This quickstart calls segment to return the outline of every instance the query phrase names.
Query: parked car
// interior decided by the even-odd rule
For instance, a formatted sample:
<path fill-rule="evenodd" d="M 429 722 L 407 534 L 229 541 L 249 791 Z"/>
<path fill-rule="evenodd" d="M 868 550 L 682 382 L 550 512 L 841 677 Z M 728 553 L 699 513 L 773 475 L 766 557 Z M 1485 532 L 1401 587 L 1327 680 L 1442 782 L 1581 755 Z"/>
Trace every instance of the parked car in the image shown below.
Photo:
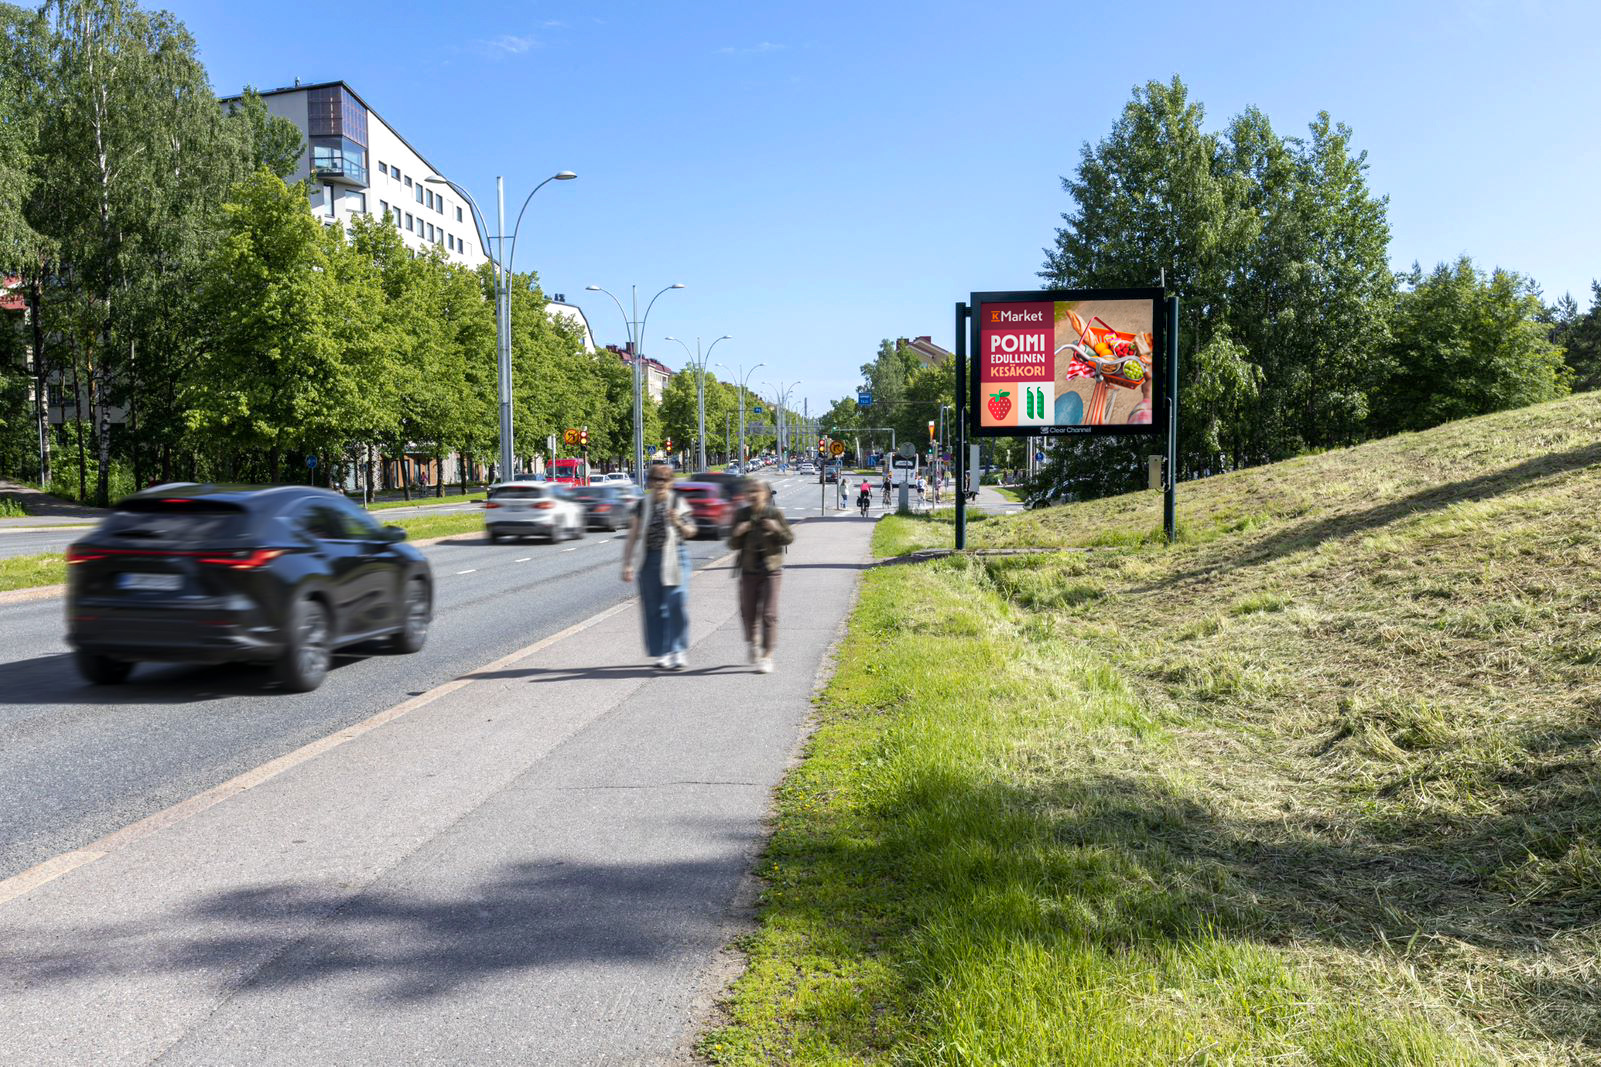
<path fill-rule="evenodd" d="M 674 489 L 689 505 L 700 535 L 723 539 L 728 536 L 735 507 L 730 491 L 726 491 L 722 484 L 706 481 L 683 481 L 675 484 Z"/>
<path fill-rule="evenodd" d="M 498 484 L 490 488 L 484 505 L 486 532 L 491 542 L 497 542 L 504 536 L 520 537 L 543 536 L 553 542 L 573 537 L 583 537 L 586 525 L 583 506 L 572 499 L 565 488 L 546 483 L 515 482 Z"/>
<path fill-rule="evenodd" d="M 626 494 L 620 485 L 603 484 L 594 485 L 574 491 L 571 497 L 585 509 L 586 524 L 588 528 L 615 531 L 629 523 L 633 498 Z"/>
<path fill-rule="evenodd" d="M 395 652 L 414 653 L 425 644 L 433 611 L 432 568 L 399 527 L 380 525 L 364 510 L 333 491 L 299 486 L 259 487 L 189 485 L 156 487 L 124 499 L 96 529 L 67 548 L 66 632 L 80 673 L 93 684 L 123 683 L 138 661 L 271 663 L 283 688 L 304 693 L 322 684 L 335 648 L 380 638 Z"/>

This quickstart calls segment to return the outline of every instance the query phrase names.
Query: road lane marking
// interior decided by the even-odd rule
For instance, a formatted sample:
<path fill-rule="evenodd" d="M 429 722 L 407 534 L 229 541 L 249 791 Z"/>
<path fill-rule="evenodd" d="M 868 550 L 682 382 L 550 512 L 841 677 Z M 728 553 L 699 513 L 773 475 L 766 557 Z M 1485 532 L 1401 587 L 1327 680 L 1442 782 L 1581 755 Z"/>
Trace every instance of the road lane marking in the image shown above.
<path fill-rule="evenodd" d="M 562 550 L 565 552 L 571 552 L 576 551 L 579 546 L 574 546 Z"/>
<path fill-rule="evenodd" d="M 476 572 L 477 568 L 468 569 L 455 572 L 456 575 L 463 575 L 472 573 Z"/>
<path fill-rule="evenodd" d="M 530 561 L 533 557 L 523 557 L 515 560 L 513 562 L 517 563 Z"/>

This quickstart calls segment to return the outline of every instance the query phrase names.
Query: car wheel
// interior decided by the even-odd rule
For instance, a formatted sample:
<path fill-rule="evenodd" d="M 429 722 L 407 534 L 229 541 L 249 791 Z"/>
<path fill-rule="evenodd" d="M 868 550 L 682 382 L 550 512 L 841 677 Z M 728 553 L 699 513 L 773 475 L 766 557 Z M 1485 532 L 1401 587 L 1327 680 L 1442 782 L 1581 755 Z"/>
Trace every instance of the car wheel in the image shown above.
<path fill-rule="evenodd" d="M 502 535 L 494 530 L 490 529 L 486 531 L 488 539 L 491 544 L 498 544 L 501 540 Z"/>
<path fill-rule="evenodd" d="M 324 606 L 314 599 L 306 598 L 297 602 L 292 612 L 288 629 L 289 639 L 276 667 L 276 673 L 282 688 L 292 692 L 308 692 L 316 689 L 325 677 L 331 661 L 329 616 Z"/>
<path fill-rule="evenodd" d="M 119 685 L 127 679 L 133 667 L 132 662 L 85 651 L 79 651 L 74 654 L 78 670 L 85 680 L 95 685 Z"/>
<path fill-rule="evenodd" d="M 582 539 L 587 535 L 588 527 L 587 520 L 583 521 L 575 521 L 572 527 L 572 536 L 576 539 Z"/>
<path fill-rule="evenodd" d="M 389 644 L 390 650 L 399 654 L 409 654 L 419 652 L 426 642 L 430 626 L 429 613 L 430 606 L 427 583 L 421 577 L 411 579 L 407 584 L 405 601 L 403 605 L 404 617 L 401 630 L 391 636 Z"/>

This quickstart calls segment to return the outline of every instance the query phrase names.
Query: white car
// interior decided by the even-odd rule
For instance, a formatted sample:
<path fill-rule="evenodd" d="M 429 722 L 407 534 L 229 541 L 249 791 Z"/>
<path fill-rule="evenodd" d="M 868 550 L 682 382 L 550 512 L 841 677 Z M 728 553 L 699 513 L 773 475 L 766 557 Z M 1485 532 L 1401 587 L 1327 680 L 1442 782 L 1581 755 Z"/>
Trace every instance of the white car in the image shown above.
<path fill-rule="evenodd" d="M 632 484 L 631 476 L 618 471 L 593 475 L 590 479 L 590 485 L 613 485 Z"/>
<path fill-rule="evenodd" d="M 813 475 L 817 474 L 817 469 L 815 465 L 811 463 L 802 463 L 797 467 L 796 472 L 799 475 Z"/>
<path fill-rule="evenodd" d="M 505 537 L 543 536 L 552 541 L 583 537 L 588 525 L 584 505 L 572 498 L 566 488 L 549 483 L 513 482 L 493 485 L 484 504 L 485 527 L 489 540 L 494 543 Z"/>

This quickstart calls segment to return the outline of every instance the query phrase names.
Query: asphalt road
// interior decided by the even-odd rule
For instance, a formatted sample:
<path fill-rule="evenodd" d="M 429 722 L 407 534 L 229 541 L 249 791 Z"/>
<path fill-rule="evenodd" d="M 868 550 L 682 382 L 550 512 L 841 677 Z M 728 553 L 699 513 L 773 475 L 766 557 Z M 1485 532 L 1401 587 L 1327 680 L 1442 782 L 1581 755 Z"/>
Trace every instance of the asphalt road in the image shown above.
<path fill-rule="evenodd" d="M 63 635 L 61 599 L 0 606 L 0 678 L 0 812 L 0 879 L 98 837 L 558 631 L 633 594 L 619 579 L 622 535 L 591 532 L 585 539 L 559 544 L 488 544 L 476 533 L 426 547 L 436 580 L 436 615 L 427 649 L 416 655 L 354 654 L 340 656 L 321 689 L 309 694 L 286 694 L 272 689 L 267 669 L 244 666 L 141 665 L 123 687 L 90 687 L 76 675 Z M 815 480 L 791 476 L 774 479 L 778 502 L 793 517 L 817 516 L 821 493 Z M 701 540 L 691 547 L 697 568 L 726 553 L 722 542 Z M 617 649 L 619 662 L 644 655 L 639 649 Z"/>

